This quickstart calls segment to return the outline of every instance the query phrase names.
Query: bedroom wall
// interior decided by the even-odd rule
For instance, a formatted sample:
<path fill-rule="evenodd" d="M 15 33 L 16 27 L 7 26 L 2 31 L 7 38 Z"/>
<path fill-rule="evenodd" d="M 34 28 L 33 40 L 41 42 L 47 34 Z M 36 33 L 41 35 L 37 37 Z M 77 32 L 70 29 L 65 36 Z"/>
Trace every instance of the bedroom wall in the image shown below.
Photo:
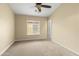
<path fill-rule="evenodd" d="M 52 21 L 52 33 L 51 31 L 52 35 L 52 41 L 56 42 L 66 48 L 74 52 L 79 55 L 79 4 L 63 4 L 58 8 L 57 8 L 55 12 L 50 16 L 50 18 Z"/>
<path fill-rule="evenodd" d="M 16 16 L 16 38 L 17 42 L 19 40 L 34 40 L 43 39 L 47 39 L 47 18 L 45 17 L 41 17 L 31 16 L 17 15 Z M 27 35 L 27 27 L 26 20 L 31 20 L 40 21 L 40 25 L 41 23 L 40 27 L 41 27 L 40 31 L 40 35 Z"/>
<path fill-rule="evenodd" d="M 15 27 L 14 22 L 15 22 L 14 18 L 14 14 L 10 8 L 7 4 L 0 4 L 0 53 L 1 55 L 4 51 L 5 50 L 14 42 L 15 37 L 15 33 L 14 28 L 15 30 L 14 25 Z"/>

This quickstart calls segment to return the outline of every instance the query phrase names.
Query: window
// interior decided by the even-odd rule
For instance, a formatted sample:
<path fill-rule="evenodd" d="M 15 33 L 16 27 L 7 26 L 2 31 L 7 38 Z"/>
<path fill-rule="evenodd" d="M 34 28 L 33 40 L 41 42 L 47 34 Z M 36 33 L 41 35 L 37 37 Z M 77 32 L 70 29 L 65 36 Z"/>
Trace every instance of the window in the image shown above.
<path fill-rule="evenodd" d="M 27 23 L 27 35 L 40 35 L 40 21 L 38 21 L 28 20 Z"/>

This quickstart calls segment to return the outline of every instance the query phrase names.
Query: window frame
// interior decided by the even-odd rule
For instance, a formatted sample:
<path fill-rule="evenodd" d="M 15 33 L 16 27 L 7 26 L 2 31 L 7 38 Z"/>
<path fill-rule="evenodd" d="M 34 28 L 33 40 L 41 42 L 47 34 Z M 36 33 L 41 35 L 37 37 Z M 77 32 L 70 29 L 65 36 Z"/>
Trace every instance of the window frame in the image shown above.
<path fill-rule="evenodd" d="M 40 35 L 40 21 L 31 20 L 27 20 L 26 22 L 27 26 L 27 33 L 25 34 L 30 35 Z M 37 33 L 35 33 L 34 28 L 33 30 L 34 26 L 34 25 L 38 25 L 37 28 L 38 26 Z M 30 28 L 31 30 L 30 34 L 28 30 L 29 30 L 28 28 L 28 24 L 32 25 L 31 26 L 32 28 Z M 30 24 L 30 23 L 31 23 L 32 24 Z"/>

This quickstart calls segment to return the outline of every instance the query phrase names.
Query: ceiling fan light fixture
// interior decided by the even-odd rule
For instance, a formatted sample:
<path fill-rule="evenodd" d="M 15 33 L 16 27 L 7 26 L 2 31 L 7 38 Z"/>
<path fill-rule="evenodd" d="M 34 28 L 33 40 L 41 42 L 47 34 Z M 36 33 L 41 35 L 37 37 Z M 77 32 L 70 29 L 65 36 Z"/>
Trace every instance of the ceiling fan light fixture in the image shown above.
<path fill-rule="evenodd" d="M 51 8 L 51 6 L 47 5 L 42 5 L 42 3 L 36 3 L 36 6 L 35 7 L 39 10 L 37 11 L 41 12 L 41 7 L 46 8 Z"/>

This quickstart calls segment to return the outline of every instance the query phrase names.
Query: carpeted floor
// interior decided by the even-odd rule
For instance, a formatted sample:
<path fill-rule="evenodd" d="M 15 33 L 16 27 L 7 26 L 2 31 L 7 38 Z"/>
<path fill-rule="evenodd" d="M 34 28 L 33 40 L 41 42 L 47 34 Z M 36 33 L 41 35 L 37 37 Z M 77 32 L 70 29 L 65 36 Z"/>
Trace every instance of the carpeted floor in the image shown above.
<path fill-rule="evenodd" d="M 60 46 L 55 43 L 54 43 L 50 41 L 21 41 L 19 42 L 15 42 L 5 53 L 1 56 L 74 56 L 77 54 L 75 54 Z"/>

